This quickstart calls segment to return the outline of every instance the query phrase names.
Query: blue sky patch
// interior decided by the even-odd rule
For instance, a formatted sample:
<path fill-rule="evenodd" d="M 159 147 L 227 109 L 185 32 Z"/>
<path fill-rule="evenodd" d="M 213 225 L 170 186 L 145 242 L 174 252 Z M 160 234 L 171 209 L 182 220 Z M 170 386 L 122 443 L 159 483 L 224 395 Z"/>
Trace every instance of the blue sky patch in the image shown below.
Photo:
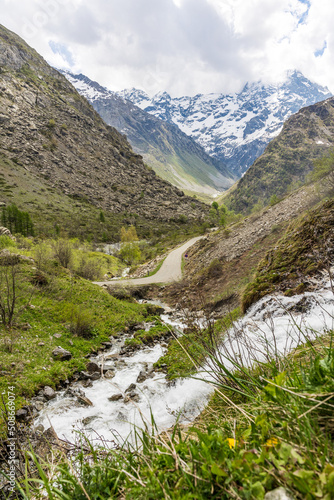
<path fill-rule="evenodd" d="M 315 57 L 320 57 L 322 56 L 324 52 L 327 47 L 327 41 L 325 40 L 322 48 L 314 52 Z"/>
<path fill-rule="evenodd" d="M 299 0 L 299 2 L 305 5 L 307 5 L 307 10 L 303 13 L 298 22 L 298 25 L 303 24 L 306 20 L 308 16 L 309 12 L 309 10 L 311 6 L 310 0 Z"/>
<path fill-rule="evenodd" d="M 66 45 L 50 40 L 49 45 L 53 53 L 61 55 L 62 57 L 71 67 L 74 66 L 74 61 L 73 56 L 71 52 Z"/>

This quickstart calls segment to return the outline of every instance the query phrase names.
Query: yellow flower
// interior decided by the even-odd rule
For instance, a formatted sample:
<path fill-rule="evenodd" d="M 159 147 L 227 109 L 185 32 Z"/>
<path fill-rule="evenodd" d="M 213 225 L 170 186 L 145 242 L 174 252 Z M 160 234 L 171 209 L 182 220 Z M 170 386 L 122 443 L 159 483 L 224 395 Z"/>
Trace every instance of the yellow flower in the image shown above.
<path fill-rule="evenodd" d="M 231 438 L 227 438 L 227 440 L 228 444 L 231 449 L 234 448 L 235 448 L 235 447 L 237 443 L 235 439 Z"/>
<path fill-rule="evenodd" d="M 266 445 L 270 447 L 274 447 L 278 445 L 279 444 L 279 440 L 276 438 L 274 437 L 267 440 Z"/>

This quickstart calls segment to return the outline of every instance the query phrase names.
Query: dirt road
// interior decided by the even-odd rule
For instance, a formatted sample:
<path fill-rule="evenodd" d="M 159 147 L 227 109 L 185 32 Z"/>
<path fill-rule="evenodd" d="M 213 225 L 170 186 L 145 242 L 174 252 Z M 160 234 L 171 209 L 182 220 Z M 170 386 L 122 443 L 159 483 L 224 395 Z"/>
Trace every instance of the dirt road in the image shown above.
<path fill-rule="evenodd" d="M 143 278 L 131 279 L 113 280 L 101 282 L 96 282 L 94 283 L 101 286 L 108 285 L 140 285 L 158 283 L 169 283 L 180 280 L 182 276 L 181 264 L 182 262 L 182 255 L 195 243 L 204 236 L 197 237 L 193 238 L 175 249 L 167 256 L 158 272 L 152 276 Z"/>

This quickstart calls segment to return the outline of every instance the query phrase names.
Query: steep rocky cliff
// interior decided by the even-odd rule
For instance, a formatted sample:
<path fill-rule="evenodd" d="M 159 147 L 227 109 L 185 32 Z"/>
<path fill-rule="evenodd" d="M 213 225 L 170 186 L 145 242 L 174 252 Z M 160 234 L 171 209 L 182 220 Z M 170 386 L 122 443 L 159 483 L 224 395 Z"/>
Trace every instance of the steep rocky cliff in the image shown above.
<path fill-rule="evenodd" d="M 184 220 L 185 216 L 190 220 L 202 220 L 206 208 L 197 201 L 184 195 L 182 191 L 157 177 L 153 170 L 144 164 L 140 155 L 134 153 L 125 137 L 115 129 L 106 125 L 98 114 L 92 107 L 61 74 L 52 68 L 19 37 L 0 25 L 0 155 L 24 169 L 27 174 L 43 180 L 49 186 L 60 190 L 67 195 L 80 200 L 84 200 L 103 210 L 116 214 L 131 214 L 140 219 L 150 220 L 154 230 L 154 221 Z"/>

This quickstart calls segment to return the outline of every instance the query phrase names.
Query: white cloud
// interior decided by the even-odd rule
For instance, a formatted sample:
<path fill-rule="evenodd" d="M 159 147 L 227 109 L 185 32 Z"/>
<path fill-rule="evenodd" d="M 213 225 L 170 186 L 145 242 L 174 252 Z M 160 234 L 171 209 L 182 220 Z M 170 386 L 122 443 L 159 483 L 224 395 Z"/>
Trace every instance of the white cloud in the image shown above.
<path fill-rule="evenodd" d="M 247 80 L 277 80 L 288 69 L 300 69 L 308 78 L 330 87 L 334 93 L 332 21 L 334 17 L 333 0 L 200 0 L 93 0 L 24 0 L 0 0 L 2 23 L 19 34 L 53 64 L 67 67 L 72 63 L 73 70 L 82 72 L 104 85 L 116 90 L 134 86 L 152 93 L 165 89 L 175 95 L 203 92 L 237 92 Z M 315 53 L 326 45 L 324 53 L 316 57 Z"/>

